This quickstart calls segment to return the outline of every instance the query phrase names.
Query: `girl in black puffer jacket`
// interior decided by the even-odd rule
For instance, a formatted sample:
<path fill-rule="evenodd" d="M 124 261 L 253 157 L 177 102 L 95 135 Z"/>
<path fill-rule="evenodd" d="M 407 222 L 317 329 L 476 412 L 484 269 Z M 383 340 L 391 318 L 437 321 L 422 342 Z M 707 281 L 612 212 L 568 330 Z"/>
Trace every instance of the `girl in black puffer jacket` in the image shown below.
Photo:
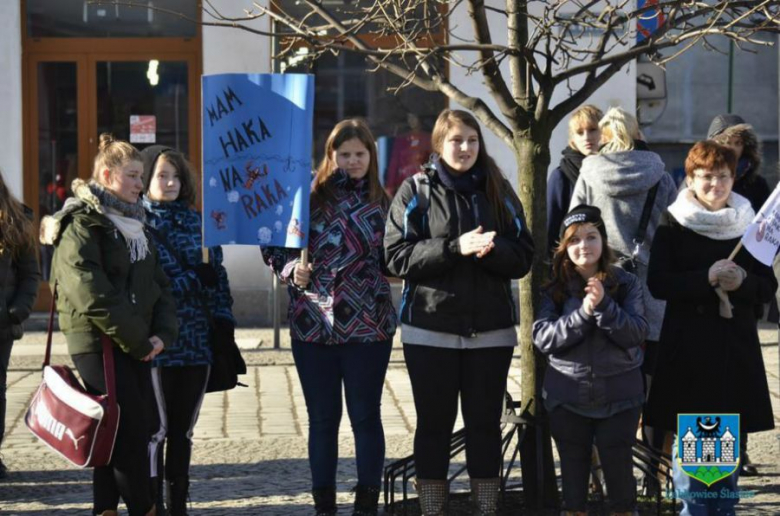
<path fill-rule="evenodd" d="M 604 223 L 599 208 L 580 204 L 563 219 L 562 237 L 553 257 L 553 278 L 543 294 L 539 315 L 533 326 L 534 345 L 550 359 L 545 376 L 543 395 L 550 418 L 550 425 L 561 459 L 564 507 L 567 514 L 585 514 L 592 445 L 594 440 L 600 455 L 613 513 L 628 514 L 635 510 L 636 486 L 632 469 L 632 446 L 644 396 L 641 368 L 643 354 L 640 345 L 644 342 L 649 326 L 644 314 L 642 282 L 635 276 L 613 265 Z"/>
<path fill-rule="evenodd" d="M 0 444 L 3 440 L 5 428 L 7 372 L 13 343 L 23 336 L 22 322 L 27 319 L 32 309 L 37 293 L 40 277 L 35 242 L 31 210 L 21 204 L 9 191 L 0 174 L 0 288 L 2 292 L 0 299 L 4 304 L 0 314 Z M 0 479 L 5 478 L 7 474 L 6 467 L 0 459 Z"/>
<path fill-rule="evenodd" d="M 415 436 L 414 453 L 422 512 L 426 515 L 442 513 L 446 502 L 450 439 L 458 410 L 460 394 L 466 431 L 467 465 L 478 514 L 492 514 L 497 500 L 501 456 L 500 423 L 507 375 L 517 337 L 518 311 L 512 295 L 511 281 L 527 274 L 532 262 L 533 246 L 519 199 L 486 151 L 479 124 L 468 112 L 444 110 L 433 129 L 432 145 L 436 154 L 424 174 L 405 180 L 393 201 L 385 233 L 385 256 L 389 272 L 405 280 L 400 316 L 405 357 L 412 384 L 418 423 Z"/>

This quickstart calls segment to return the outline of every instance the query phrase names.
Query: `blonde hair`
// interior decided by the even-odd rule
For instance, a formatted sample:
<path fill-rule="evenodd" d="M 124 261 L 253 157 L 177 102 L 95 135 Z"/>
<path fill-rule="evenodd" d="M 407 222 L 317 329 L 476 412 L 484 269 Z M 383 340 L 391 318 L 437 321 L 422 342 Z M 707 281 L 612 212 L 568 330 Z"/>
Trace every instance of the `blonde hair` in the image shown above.
<path fill-rule="evenodd" d="M 101 133 L 99 140 L 99 150 L 95 158 L 93 168 L 92 179 L 102 184 L 101 171 L 107 169 L 113 173 L 113 171 L 131 161 L 138 161 L 144 163 L 141 154 L 133 145 L 125 141 L 115 139 L 111 133 Z"/>
<path fill-rule="evenodd" d="M 590 128 L 599 128 L 600 121 L 604 115 L 600 109 L 592 105 L 583 105 L 574 112 L 570 117 L 568 125 L 569 145 L 573 147 L 573 140 L 576 133 L 583 127 Z"/>
<path fill-rule="evenodd" d="M 634 141 L 641 138 L 638 122 L 636 118 L 621 108 L 617 107 L 611 107 L 599 122 L 599 127 L 602 132 L 602 140 L 606 142 L 600 151 L 601 154 L 629 151 L 634 149 Z"/>

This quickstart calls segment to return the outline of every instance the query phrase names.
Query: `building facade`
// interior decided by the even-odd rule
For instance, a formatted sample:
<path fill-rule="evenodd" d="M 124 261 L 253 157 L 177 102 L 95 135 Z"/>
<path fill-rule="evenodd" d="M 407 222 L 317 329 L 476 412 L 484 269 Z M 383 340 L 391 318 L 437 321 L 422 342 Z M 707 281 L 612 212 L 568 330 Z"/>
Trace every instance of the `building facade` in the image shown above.
<path fill-rule="evenodd" d="M 213 21 L 196 0 L 155 0 L 147 5 L 182 13 L 184 18 L 169 15 L 160 10 L 91 3 L 80 0 L 9 0 L 0 3 L 0 16 L 7 34 L 0 42 L 0 61 L 5 72 L 0 78 L 0 169 L 10 189 L 34 210 L 37 219 L 60 208 L 68 195 L 73 178 L 89 178 L 100 132 L 111 132 L 142 147 L 155 143 L 182 149 L 196 165 L 200 162 L 200 78 L 202 74 L 297 71 L 295 59 L 280 63 L 272 58 L 278 41 L 232 28 L 198 25 L 190 20 Z M 333 123 L 346 116 L 363 116 L 374 130 L 386 169 L 395 168 L 395 163 L 426 154 L 425 140 L 439 111 L 451 103 L 442 96 L 410 88 L 395 96 L 386 91 L 399 80 L 386 73 L 367 73 L 361 61 L 344 53 L 336 57 L 326 58 L 310 69 L 317 79 L 315 126 L 316 157 Z M 250 246 L 230 246 L 225 249 L 225 261 L 231 280 L 236 313 L 241 324 L 269 324 L 271 315 L 271 275 L 260 259 L 260 249 Z M 601 106 L 620 105 L 630 111 L 636 107 L 634 66 L 630 64 L 592 97 L 591 102 Z M 467 69 L 450 66 L 450 80 L 468 93 L 483 98 L 495 109 L 478 74 L 469 74 Z M 511 150 L 486 130 L 487 147 L 516 188 L 516 165 Z M 456 36 L 469 37 L 471 24 L 465 7 L 459 4 L 448 19 Z M 212 0 L 210 4 L 226 16 L 241 16 L 252 2 L 244 0 Z M 552 166 L 556 166 L 567 139 L 566 122 L 555 130 L 551 148 Z M 266 32 L 272 29 L 267 16 L 247 23 L 252 27 Z M 46 273 L 51 251 L 42 247 L 41 262 Z M 43 285 L 38 308 L 47 307 L 48 288 Z M 502 27 L 500 15 L 491 12 L 491 27 Z M 494 41 L 499 44 L 506 35 L 505 30 L 494 30 Z M 565 94 L 562 90 L 553 103 L 560 101 Z M 504 2 L 489 0 L 501 7 Z"/>

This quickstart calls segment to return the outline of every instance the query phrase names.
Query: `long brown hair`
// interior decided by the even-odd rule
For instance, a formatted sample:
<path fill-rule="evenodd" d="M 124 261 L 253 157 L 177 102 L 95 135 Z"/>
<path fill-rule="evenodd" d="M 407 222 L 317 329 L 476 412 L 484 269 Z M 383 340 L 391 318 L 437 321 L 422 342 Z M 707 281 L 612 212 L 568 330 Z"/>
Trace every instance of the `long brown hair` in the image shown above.
<path fill-rule="evenodd" d="M 389 204 L 389 198 L 380 183 L 378 173 L 378 164 L 375 140 L 368 126 L 361 119 L 353 118 L 340 121 L 333 129 L 325 143 L 325 153 L 316 173 L 312 188 L 312 200 L 316 203 L 324 204 L 333 199 L 332 187 L 328 181 L 338 168 L 333 156 L 335 151 L 345 142 L 352 139 L 358 139 L 368 150 L 370 159 L 366 178 L 368 182 L 368 202 L 378 202 L 386 208 Z"/>
<path fill-rule="evenodd" d="M 598 263 L 598 270 L 596 277 L 603 282 L 614 277 L 611 266 L 614 261 L 614 255 L 608 244 L 607 235 L 603 223 L 582 222 L 571 224 L 565 231 L 557 246 L 554 250 L 551 278 L 544 288 L 550 289 L 552 298 L 556 304 L 562 305 L 572 293 L 569 289 L 570 284 L 581 284 L 582 288 L 574 290 L 577 296 L 584 297 L 583 289 L 585 285 L 585 281 L 576 270 L 576 266 L 571 260 L 568 254 L 567 248 L 579 228 L 585 224 L 593 224 L 598 230 L 602 238 L 602 253 Z M 609 290 L 612 295 L 617 288 L 616 284 Z"/>
<path fill-rule="evenodd" d="M 466 111 L 446 109 L 440 113 L 434 126 L 431 139 L 433 149 L 437 154 L 441 155 L 446 136 L 450 129 L 459 124 L 472 128 L 477 132 L 479 143 L 479 151 L 475 165 L 486 172 L 486 195 L 491 206 L 499 231 L 503 230 L 511 221 L 512 216 L 504 201 L 509 197 L 514 199 L 519 204 L 516 194 L 496 163 L 488 153 L 479 123 L 473 115 Z"/>
<path fill-rule="evenodd" d="M 0 175 L 0 255 L 10 251 L 12 257 L 18 257 L 22 252 L 31 248 L 35 249 L 35 234 L 32 220 L 28 217 L 22 204 L 9 190 L 1 173 Z"/>
<path fill-rule="evenodd" d="M 157 159 L 149 170 L 145 170 L 143 178 L 144 188 L 144 193 L 148 195 L 151 182 L 158 163 L 168 162 L 176 171 L 180 182 L 180 190 L 176 201 L 184 201 L 189 207 L 193 207 L 196 203 L 197 195 L 197 180 L 192 165 L 184 156 L 181 152 L 173 149 L 169 149 L 161 152 Z"/>

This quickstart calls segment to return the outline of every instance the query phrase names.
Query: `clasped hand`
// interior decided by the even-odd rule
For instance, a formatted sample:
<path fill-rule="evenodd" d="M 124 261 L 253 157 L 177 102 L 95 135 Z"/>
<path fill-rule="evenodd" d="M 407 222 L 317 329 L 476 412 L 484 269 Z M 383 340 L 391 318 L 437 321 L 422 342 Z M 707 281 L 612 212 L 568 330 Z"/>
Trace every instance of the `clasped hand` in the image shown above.
<path fill-rule="evenodd" d="M 584 287 L 585 296 L 582 305 L 585 312 L 589 315 L 593 315 L 596 307 L 600 304 L 604 297 L 605 293 L 602 281 L 595 277 L 592 277 L 588 279 L 585 289 Z"/>
<path fill-rule="evenodd" d="M 482 225 L 475 229 L 462 235 L 458 239 L 458 244 L 461 254 L 464 256 L 476 255 L 477 258 L 481 258 L 488 254 L 495 246 L 494 239 L 496 235 L 495 231 L 484 232 Z"/>
<path fill-rule="evenodd" d="M 724 291 L 729 292 L 738 289 L 746 276 L 746 271 L 731 260 L 719 260 L 710 267 L 708 274 L 708 278 L 711 285 L 718 286 Z"/>

